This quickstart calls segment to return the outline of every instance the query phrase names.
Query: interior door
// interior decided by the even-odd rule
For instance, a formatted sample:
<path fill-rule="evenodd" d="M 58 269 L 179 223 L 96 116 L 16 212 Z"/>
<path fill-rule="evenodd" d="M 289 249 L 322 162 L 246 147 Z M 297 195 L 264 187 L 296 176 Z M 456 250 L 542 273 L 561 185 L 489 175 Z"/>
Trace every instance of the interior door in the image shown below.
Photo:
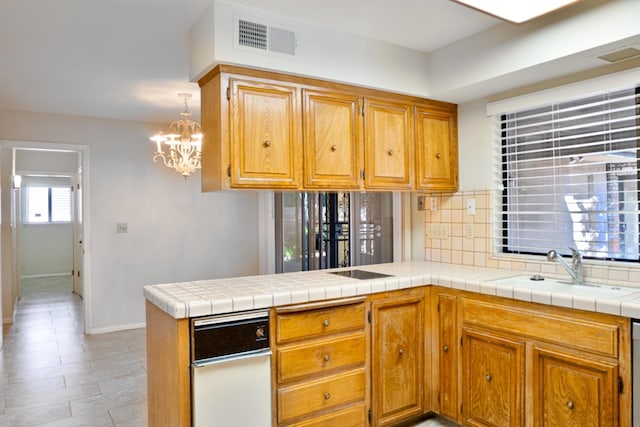
<path fill-rule="evenodd" d="M 73 224 L 72 228 L 73 232 L 73 268 L 72 272 L 73 276 L 73 292 L 83 297 L 83 265 L 84 245 L 83 226 L 82 203 L 82 174 L 76 174 L 72 179 L 72 212 Z"/>

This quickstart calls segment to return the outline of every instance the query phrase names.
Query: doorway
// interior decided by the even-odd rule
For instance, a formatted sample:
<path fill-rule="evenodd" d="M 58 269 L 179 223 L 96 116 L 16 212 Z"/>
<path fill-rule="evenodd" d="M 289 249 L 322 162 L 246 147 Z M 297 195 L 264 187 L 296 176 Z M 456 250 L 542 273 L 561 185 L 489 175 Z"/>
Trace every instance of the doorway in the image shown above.
<path fill-rule="evenodd" d="M 10 195 L 11 245 L 2 255 L 12 266 L 11 281 L 2 284 L 9 288 L 9 299 L 3 302 L 3 317 L 5 321 L 11 318 L 17 300 L 28 294 L 31 299 L 36 292 L 41 294 L 67 292 L 70 297 L 77 298 L 81 307 L 78 323 L 86 330 L 87 321 L 85 300 L 86 290 L 83 282 L 84 260 L 83 239 L 84 231 L 82 186 L 87 147 L 64 144 L 18 143 L 14 144 L 4 142 L 2 152 L 12 159 L 8 179 L 4 173 L 3 191 Z"/>

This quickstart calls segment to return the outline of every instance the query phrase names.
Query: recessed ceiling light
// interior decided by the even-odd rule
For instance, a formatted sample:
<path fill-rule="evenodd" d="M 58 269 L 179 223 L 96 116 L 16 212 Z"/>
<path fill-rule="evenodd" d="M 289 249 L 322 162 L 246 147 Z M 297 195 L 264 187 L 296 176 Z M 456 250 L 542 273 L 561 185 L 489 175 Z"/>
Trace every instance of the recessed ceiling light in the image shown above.
<path fill-rule="evenodd" d="M 581 0 L 484 0 L 453 0 L 457 2 L 489 14 L 515 23 L 521 23 L 576 2 Z"/>

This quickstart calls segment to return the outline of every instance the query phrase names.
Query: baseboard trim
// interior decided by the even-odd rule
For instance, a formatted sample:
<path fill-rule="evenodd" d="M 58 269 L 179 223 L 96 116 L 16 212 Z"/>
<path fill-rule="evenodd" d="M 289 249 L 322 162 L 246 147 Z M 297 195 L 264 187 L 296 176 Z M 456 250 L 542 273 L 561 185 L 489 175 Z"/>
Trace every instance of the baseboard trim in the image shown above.
<path fill-rule="evenodd" d="M 123 331 L 142 328 L 146 327 L 146 322 L 137 323 L 121 325 L 117 325 L 113 326 L 98 328 L 93 328 L 86 333 L 90 335 L 107 333 Z"/>

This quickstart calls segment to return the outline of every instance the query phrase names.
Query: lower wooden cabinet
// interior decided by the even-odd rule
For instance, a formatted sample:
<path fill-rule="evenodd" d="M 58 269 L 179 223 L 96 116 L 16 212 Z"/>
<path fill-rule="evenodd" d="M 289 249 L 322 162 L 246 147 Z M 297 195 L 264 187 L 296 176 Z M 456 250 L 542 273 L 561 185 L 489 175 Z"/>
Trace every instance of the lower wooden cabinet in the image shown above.
<path fill-rule="evenodd" d="M 514 427 L 524 425 L 523 403 L 524 399 L 524 355 L 525 345 L 524 341 L 507 337 L 495 335 L 487 332 L 464 328 L 462 334 L 462 385 L 463 395 L 461 411 L 466 424 L 481 426 L 497 426 Z"/>
<path fill-rule="evenodd" d="M 371 303 L 372 321 L 372 399 L 373 425 L 383 426 L 390 425 L 409 418 L 417 416 L 425 412 L 424 400 L 425 380 L 424 374 L 425 366 L 425 340 L 424 327 L 425 311 L 424 292 L 420 289 L 402 296 L 392 293 L 375 300 Z"/>
<path fill-rule="evenodd" d="M 276 337 L 274 360 L 274 373 L 276 416 L 276 426 L 317 426 L 344 425 L 363 426 L 368 423 L 369 373 L 367 353 L 369 336 L 367 324 L 365 296 L 348 299 L 284 307 L 275 309 L 272 336 Z"/>
<path fill-rule="evenodd" d="M 537 304 L 442 288 L 432 287 L 434 322 L 433 338 L 436 404 L 434 411 L 467 426 L 519 426 L 632 427 L 630 321 L 622 317 Z M 455 407 L 456 398 L 460 403 Z"/>
<path fill-rule="evenodd" d="M 600 427 L 618 426 L 618 421 L 618 381 L 618 366 L 614 363 L 582 356 L 577 356 L 550 349 L 535 347 L 533 351 L 533 410 L 537 425 L 561 426 Z"/>

